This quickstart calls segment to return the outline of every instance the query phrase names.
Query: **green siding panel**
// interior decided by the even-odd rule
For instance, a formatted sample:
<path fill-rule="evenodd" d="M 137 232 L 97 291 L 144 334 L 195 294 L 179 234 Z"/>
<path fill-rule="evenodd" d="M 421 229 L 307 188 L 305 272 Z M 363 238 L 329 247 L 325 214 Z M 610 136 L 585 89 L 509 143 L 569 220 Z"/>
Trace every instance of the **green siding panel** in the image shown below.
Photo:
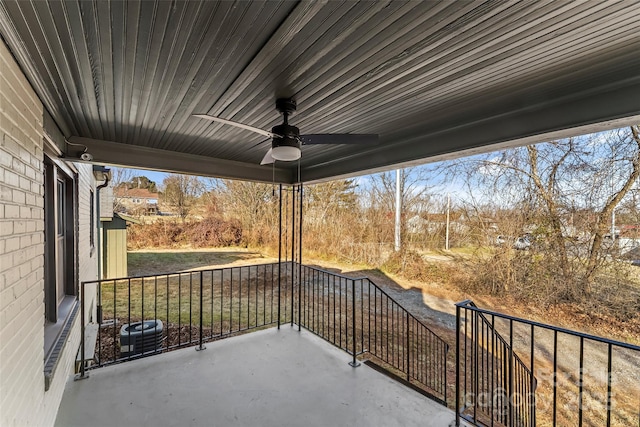
<path fill-rule="evenodd" d="M 112 221 L 112 223 L 105 227 L 105 240 L 104 244 L 105 264 L 105 278 L 109 279 L 119 277 L 127 277 L 127 230 L 123 220 L 121 225 L 119 221 Z"/>

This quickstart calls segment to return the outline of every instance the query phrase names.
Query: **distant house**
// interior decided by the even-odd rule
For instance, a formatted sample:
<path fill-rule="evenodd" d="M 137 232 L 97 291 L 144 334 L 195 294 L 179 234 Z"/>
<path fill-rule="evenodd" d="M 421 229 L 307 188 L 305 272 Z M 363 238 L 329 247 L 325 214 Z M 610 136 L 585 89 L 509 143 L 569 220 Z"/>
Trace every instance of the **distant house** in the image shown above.
<path fill-rule="evenodd" d="M 619 231 L 620 237 L 638 239 L 636 238 L 640 238 L 640 225 L 634 224 L 625 224 L 619 226 Z"/>
<path fill-rule="evenodd" d="M 139 188 L 134 188 L 118 187 L 114 189 L 114 194 L 116 210 L 136 215 L 143 215 L 158 214 L 158 193 L 151 192 L 147 189 Z"/>
<path fill-rule="evenodd" d="M 620 254 L 633 258 L 640 256 L 640 225 L 634 224 L 636 225 L 620 225 L 619 230 L 616 234 L 617 234 L 618 245 L 620 249 Z"/>

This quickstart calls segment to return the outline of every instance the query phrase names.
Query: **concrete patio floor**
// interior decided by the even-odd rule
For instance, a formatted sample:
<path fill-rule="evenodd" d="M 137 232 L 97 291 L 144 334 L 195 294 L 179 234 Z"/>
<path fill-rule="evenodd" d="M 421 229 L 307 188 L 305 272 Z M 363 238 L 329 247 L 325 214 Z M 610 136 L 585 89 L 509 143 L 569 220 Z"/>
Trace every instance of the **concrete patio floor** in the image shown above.
<path fill-rule="evenodd" d="M 81 426 L 366 426 L 452 426 L 455 413 L 363 364 L 355 369 L 348 365 L 349 355 L 306 331 L 299 332 L 288 325 L 278 330 L 273 328 L 207 344 L 207 350 L 198 352 L 189 348 L 91 371 L 88 379 L 68 382 L 56 421 L 58 427 Z"/>

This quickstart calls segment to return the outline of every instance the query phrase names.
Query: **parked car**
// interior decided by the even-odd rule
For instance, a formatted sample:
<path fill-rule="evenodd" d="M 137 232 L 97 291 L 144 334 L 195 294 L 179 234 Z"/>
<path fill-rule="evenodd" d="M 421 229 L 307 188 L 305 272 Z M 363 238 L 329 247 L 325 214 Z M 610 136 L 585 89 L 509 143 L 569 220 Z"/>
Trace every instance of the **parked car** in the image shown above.
<path fill-rule="evenodd" d="M 518 237 L 514 243 L 512 248 L 519 250 L 526 250 L 531 248 L 533 238 L 529 235 L 523 235 L 525 236 Z"/>

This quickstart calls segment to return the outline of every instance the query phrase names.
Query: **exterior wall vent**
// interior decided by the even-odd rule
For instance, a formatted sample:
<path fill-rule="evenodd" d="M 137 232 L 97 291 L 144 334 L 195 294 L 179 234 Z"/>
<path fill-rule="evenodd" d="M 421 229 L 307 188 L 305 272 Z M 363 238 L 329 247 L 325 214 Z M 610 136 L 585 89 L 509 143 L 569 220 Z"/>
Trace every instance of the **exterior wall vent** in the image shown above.
<path fill-rule="evenodd" d="M 128 357 L 145 353 L 154 352 L 162 351 L 163 330 L 163 324 L 161 320 L 155 319 L 123 325 L 120 331 L 121 357 Z"/>

